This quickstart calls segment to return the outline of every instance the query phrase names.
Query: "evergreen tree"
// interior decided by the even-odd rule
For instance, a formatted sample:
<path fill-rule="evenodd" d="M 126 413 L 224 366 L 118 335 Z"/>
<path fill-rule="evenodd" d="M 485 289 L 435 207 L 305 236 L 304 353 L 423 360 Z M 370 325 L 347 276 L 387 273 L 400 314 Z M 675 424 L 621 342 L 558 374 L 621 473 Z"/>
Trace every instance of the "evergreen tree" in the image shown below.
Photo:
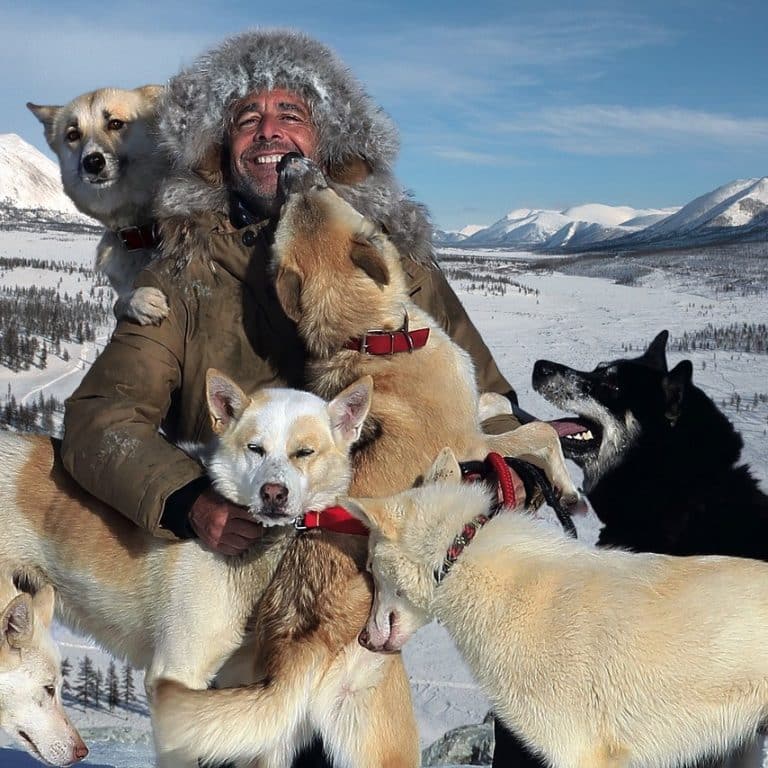
<path fill-rule="evenodd" d="M 72 666 L 68 657 L 65 657 L 61 663 L 62 687 L 62 695 L 72 695 L 72 688 L 69 677 L 72 671 Z"/>
<path fill-rule="evenodd" d="M 75 692 L 76 700 L 82 704 L 84 708 L 88 706 L 92 699 L 95 671 L 90 657 L 85 655 L 78 666 L 78 677 L 74 688 Z"/>
<path fill-rule="evenodd" d="M 133 670 L 130 664 L 124 663 L 122 678 L 123 696 L 123 702 L 127 705 L 136 702 L 134 681 L 133 680 Z"/>
<path fill-rule="evenodd" d="M 119 679 L 117 675 L 116 666 L 114 659 L 111 659 L 108 667 L 106 681 L 107 703 L 111 712 L 120 703 Z"/>

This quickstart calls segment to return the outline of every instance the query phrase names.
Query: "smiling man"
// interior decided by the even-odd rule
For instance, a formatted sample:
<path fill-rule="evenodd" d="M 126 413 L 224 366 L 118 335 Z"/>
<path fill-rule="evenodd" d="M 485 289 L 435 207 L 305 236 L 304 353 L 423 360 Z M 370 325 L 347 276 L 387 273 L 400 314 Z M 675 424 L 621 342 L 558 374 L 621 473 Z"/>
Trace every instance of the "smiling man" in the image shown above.
<path fill-rule="evenodd" d="M 282 311 L 272 288 L 269 266 L 270 251 L 280 206 L 277 194 L 277 164 L 284 154 L 294 151 L 311 158 L 322 168 L 333 188 L 357 209 L 385 229 L 401 255 L 414 300 L 429 313 L 474 357 L 480 389 L 515 396 L 432 257 L 431 227 L 424 209 L 405 194 L 391 172 L 398 148 L 397 132 L 390 120 L 328 48 L 301 33 L 257 29 L 227 40 L 170 80 L 160 110 L 161 140 L 171 157 L 174 172 L 163 182 L 157 203 L 164 256 L 141 274 L 136 284 L 157 287 L 168 297 L 169 315 L 159 326 L 141 326 L 122 320 L 107 346 L 66 405 L 63 456 L 66 467 L 86 490 L 156 535 L 171 539 L 197 537 L 202 545 L 222 555 L 238 555 L 256 544 L 263 532 L 243 508 L 230 504 L 212 489 L 199 463 L 175 446 L 179 441 L 204 442 L 213 437 L 205 394 L 205 371 L 214 367 L 234 379 L 246 393 L 270 386 L 303 386 L 305 351 L 293 324 Z M 327 766 L 320 749 L 303 757 L 301 765 Z M 498 417 L 494 431 L 513 429 L 517 423 L 512 417 Z"/>

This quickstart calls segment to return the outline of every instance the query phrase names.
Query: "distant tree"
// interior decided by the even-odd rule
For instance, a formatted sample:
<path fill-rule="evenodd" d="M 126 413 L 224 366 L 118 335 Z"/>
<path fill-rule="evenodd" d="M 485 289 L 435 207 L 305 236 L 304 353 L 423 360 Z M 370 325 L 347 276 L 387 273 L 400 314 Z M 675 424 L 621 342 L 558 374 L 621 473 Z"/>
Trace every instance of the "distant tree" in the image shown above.
<path fill-rule="evenodd" d="M 126 705 L 130 704 L 136 701 L 135 688 L 133 677 L 133 670 L 130 664 L 125 663 L 123 668 L 122 677 L 123 701 Z"/>
<path fill-rule="evenodd" d="M 111 711 L 120 704 L 119 680 L 117 674 L 115 660 L 111 658 L 107 671 L 106 683 L 107 703 L 110 710 Z"/>
<path fill-rule="evenodd" d="M 72 689 L 69 677 L 72 671 L 72 666 L 68 657 L 65 657 L 61 663 L 62 687 L 62 695 L 68 694 L 71 695 Z"/>
<path fill-rule="evenodd" d="M 76 700 L 81 703 L 86 708 L 92 700 L 95 672 L 92 660 L 87 655 L 82 658 L 78 668 L 78 677 L 74 688 L 75 692 Z"/>

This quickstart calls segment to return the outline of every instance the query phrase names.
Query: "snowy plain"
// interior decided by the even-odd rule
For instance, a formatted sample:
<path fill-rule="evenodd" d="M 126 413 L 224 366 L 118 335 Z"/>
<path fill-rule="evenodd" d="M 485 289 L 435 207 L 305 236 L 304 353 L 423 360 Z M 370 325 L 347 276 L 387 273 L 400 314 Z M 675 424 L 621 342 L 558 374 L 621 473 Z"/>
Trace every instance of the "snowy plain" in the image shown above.
<path fill-rule="evenodd" d="M 487 342 L 504 374 L 517 389 L 522 407 L 544 418 L 561 415 L 531 390 L 530 375 L 535 359 L 547 358 L 587 370 L 598 362 L 638 352 L 664 327 L 675 337 L 709 324 L 724 325 L 734 322 L 764 323 L 768 317 L 768 282 L 753 293 L 715 292 L 709 283 L 660 269 L 650 271 L 629 287 L 599 278 L 564 274 L 547 269 L 542 259 L 533 254 L 493 253 L 527 290 L 508 287 L 504 296 L 463 279 L 454 281 L 455 288 Z M 431 625 L 420 632 L 404 652 L 411 678 L 423 747 L 456 725 L 480 722 L 489 707 L 441 627 Z M 768 391 L 768 355 L 697 352 L 684 355 L 694 361 L 694 380 L 718 402 L 745 437 L 744 459 L 768 490 L 768 402 L 737 410 L 728 403 L 735 392 L 750 404 L 754 394 Z M 72 718 L 93 751 L 83 765 L 105 768 L 136 768 L 153 764 L 147 711 L 140 701 L 134 712 L 82 709 L 78 704 L 70 707 Z M 105 327 L 95 344 L 67 345 L 70 361 L 50 356 L 47 369 L 16 373 L 0 367 L 0 396 L 11 386 L 17 398 L 54 394 L 61 399 L 72 391 L 110 332 Z M 97 239 L 93 236 L 0 231 L 0 255 L 62 261 L 74 266 L 91 265 Z M 70 294 L 90 291 L 89 280 L 73 272 L 26 268 L 1 270 L 0 286 L 60 284 Z M 104 668 L 110 657 L 87 640 L 59 626 L 56 637 L 75 668 L 86 653 Z M 38 764 L 0 734 L 0 768 L 29 768 Z M 597 520 L 590 515 L 576 522 L 582 537 L 593 542 L 597 531 Z M 756 753 L 739 768 L 757 768 L 763 761 Z M 476 253 L 452 249 L 451 257 L 479 257 Z M 670 353 L 670 363 L 675 364 L 683 355 Z M 575 480 L 580 480 L 578 470 L 572 465 Z M 137 690 L 141 690 L 141 676 L 136 677 Z"/>

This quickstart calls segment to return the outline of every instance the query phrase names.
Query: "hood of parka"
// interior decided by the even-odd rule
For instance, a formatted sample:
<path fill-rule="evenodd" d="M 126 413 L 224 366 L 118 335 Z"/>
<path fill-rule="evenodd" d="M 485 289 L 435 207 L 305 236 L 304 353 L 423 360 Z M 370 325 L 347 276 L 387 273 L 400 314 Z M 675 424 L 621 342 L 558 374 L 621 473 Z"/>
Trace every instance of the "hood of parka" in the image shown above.
<path fill-rule="evenodd" d="M 289 30 L 256 30 L 234 36 L 199 57 L 195 62 L 170 80 L 159 107 L 159 138 L 171 158 L 172 170 L 159 192 L 157 211 L 160 220 L 188 220 L 204 212 L 228 212 L 229 196 L 222 170 L 222 155 L 231 105 L 251 92 L 281 88 L 297 93 L 307 102 L 318 134 L 318 161 L 326 170 L 332 187 L 362 213 L 384 228 L 401 253 L 425 264 L 432 260 L 431 227 L 426 210 L 401 188 L 393 176 L 392 166 L 400 146 L 397 131 L 389 117 L 373 102 L 360 83 L 330 49 L 305 34 Z"/>

